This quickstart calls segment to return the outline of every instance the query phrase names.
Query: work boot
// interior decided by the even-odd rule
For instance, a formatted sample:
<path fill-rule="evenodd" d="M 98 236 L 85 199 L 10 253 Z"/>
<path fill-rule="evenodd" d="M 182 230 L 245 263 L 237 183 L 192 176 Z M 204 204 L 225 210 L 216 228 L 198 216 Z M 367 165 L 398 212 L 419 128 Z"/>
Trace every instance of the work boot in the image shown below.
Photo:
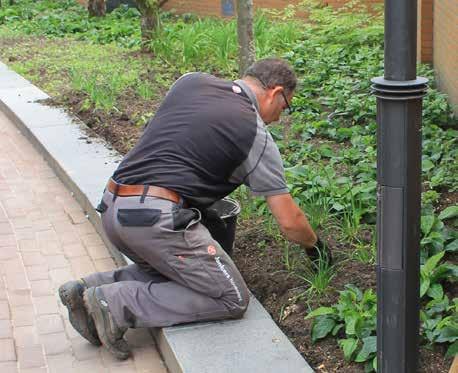
<path fill-rule="evenodd" d="M 69 321 L 77 332 L 91 343 L 97 346 L 101 345 L 93 320 L 89 316 L 83 301 L 83 294 L 87 287 L 81 279 L 77 281 L 70 281 L 60 286 L 59 290 L 58 290 L 61 301 L 67 308 L 69 316 Z"/>
<path fill-rule="evenodd" d="M 104 298 L 103 294 L 100 288 L 96 287 L 91 287 L 84 292 L 84 302 L 89 314 L 93 319 L 100 339 L 103 345 L 114 355 L 120 360 L 124 360 L 128 358 L 130 354 L 130 349 L 127 343 L 123 338 L 123 336 L 127 329 L 118 327 L 108 308 L 108 304 Z"/>

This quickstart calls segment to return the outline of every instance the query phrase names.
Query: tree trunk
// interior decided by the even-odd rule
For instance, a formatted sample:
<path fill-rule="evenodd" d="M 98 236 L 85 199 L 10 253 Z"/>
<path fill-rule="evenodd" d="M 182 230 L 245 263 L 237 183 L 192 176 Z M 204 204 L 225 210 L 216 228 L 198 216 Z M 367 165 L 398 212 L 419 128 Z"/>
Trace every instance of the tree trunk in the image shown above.
<path fill-rule="evenodd" d="M 159 25 L 159 9 L 169 0 L 136 0 L 139 10 L 141 14 L 141 24 L 142 46 L 143 50 L 147 49 L 147 42 L 152 40 L 153 36 Z"/>
<path fill-rule="evenodd" d="M 94 17 L 101 17 L 105 16 L 106 12 L 106 7 L 105 0 L 89 0 L 88 3 L 88 8 L 89 16 Z"/>
<path fill-rule="evenodd" d="M 145 45 L 148 41 L 152 40 L 154 33 L 157 29 L 158 25 L 158 10 L 153 10 L 149 8 L 144 12 L 142 12 L 141 21 L 141 33 L 143 45 Z"/>
<path fill-rule="evenodd" d="M 253 26 L 253 0 L 237 0 L 237 27 L 239 47 L 239 75 L 242 77 L 247 68 L 253 63 L 255 62 L 256 56 Z"/>

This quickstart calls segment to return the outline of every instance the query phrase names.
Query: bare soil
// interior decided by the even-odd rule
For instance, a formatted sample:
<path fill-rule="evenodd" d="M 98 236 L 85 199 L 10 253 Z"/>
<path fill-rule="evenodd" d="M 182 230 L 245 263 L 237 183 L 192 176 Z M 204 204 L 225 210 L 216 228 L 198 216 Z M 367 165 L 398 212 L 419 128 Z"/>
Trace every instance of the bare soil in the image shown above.
<path fill-rule="evenodd" d="M 287 272 L 283 262 L 282 249 L 259 229 L 260 222 L 246 221 L 239 225 L 233 257 L 249 288 L 270 314 L 277 324 L 314 369 L 318 372 L 330 372 L 349 373 L 364 372 L 363 365 L 352 364 L 345 361 L 342 352 L 334 338 L 327 338 L 312 345 L 310 336 L 312 321 L 304 319 L 311 309 L 321 306 L 331 305 L 338 300 L 338 290 L 342 290 L 346 284 L 351 283 L 362 288 L 376 288 L 375 267 L 355 261 L 341 261 L 345 258 L 342 254 L 333 256 L 339 264 L 336 276 L 332 281 L 330 292 L 324 296 L 310 300 L 297 297 L 305 290 L 303 281 Z M 451 364 L 451 359 L 444 360 L 445 348 L 437 347 L 432 350 L 422 347 L 420 351 L 420 372 L 429 373 L 447 373 Z M 268 244 L 264 249 L 260 249 L 255 243 L 264 241 Z"/>

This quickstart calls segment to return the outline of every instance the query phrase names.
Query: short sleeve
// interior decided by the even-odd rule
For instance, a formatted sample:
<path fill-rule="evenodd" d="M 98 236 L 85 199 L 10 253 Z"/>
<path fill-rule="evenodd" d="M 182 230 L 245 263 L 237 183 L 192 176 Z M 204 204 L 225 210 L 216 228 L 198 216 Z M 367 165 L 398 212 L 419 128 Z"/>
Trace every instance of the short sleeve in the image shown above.
<path fill-rule="evenodd" d="M 254 141 L 246 159 L 235 171 L 229 181 L 239 184 L 244 184 L 249 187 L 253 195 L 262 196 L 266 196 L 289 193 L 284 176 L 284 168 L 280 153 L 277 146 L 273 140 L 271 135 L 266 129 L 262 122 L 258 121 L 257 132 Z"/>
<path fill-rule="evenodd" d="M 256 164 L 253 165 L 253 169 L 247 175 L 243 183 L 248 186 L 254 195 L 269 196 L 279 194 L 284 194 L 289 192 L 285 181 L 283 163 L 277 146 L 270 135 L 266 130 L 265 135 L 265 145 L 262 153 Z"/>

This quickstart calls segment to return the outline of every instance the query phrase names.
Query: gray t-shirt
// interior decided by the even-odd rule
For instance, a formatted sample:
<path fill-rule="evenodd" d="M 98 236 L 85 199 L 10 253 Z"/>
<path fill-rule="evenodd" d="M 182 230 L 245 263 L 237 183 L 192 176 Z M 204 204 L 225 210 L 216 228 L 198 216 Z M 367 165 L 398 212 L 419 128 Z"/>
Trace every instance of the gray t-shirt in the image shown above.
<path fill-rule="evenodd" d="M 242 184 L 246 184 L 254 194 L 266 196 L 289 193 L 285 182 L 282 160 L 278 149 L 259 114 L 256 96 L 242 80 L 228 81 L 203 73 L 189 73 L 179 78 L 171 88 L 157 112 L 149 122 L 142 137 L 120 164 L 112 177 L 119 183 L 131 185 L 135 184 L 160 186 L 176 191 L 192 206 L 205 207 L 226 196 Z"/>

